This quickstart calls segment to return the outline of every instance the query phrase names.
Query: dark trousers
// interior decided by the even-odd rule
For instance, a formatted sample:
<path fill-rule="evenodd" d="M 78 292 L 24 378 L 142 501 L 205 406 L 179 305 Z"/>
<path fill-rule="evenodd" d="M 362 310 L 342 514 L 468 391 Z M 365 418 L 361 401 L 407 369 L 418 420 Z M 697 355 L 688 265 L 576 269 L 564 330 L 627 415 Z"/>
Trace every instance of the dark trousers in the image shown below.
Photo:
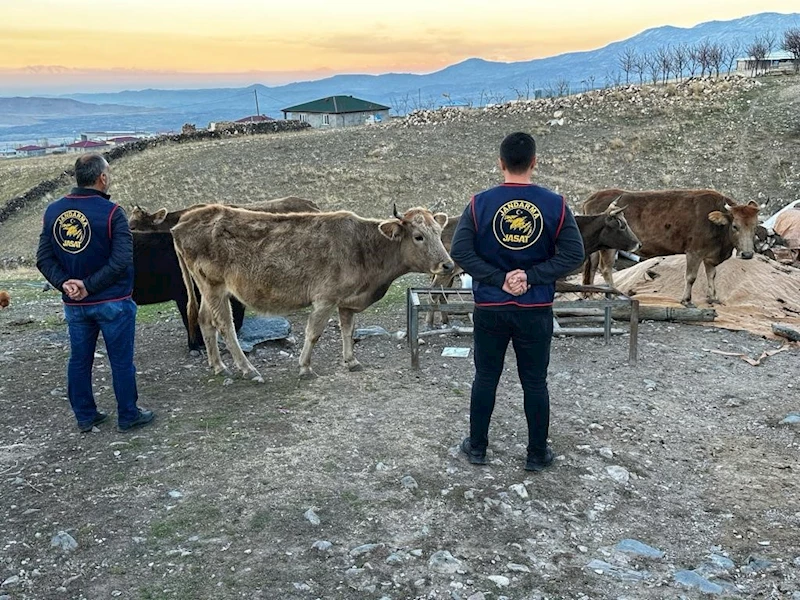
<path fill-rule="evenodd" d="M 92 370 L 98 334 L 102 331 L 112 372 L 113 387 L 117 402 L 119 425 L 126 426 L 138 418 L 136 375 L 133 359 L 134 351 L 135 322 L 137 307 L 133 300 L 128 299 L 84 306 L 64 305 L 70 340 L 71 351 L 67 371 L 69 401 L 79 424 L 90 423 L 98 412 L 92 390 Z"/>
<path fill-rule="evenodd" d="M 505 310 L 489 310 L 476 307 L 474 311 L 474 358 L 476 373 L 471 392 L 470 421 L 470 438 L 473 448 L 484 451 L 488 444 L 488 430 L 496 398 L 496 391 L 503 369 L 506 350 L 511 340 L 516 356 L 519 376 L 524 392 L 524 407 L 528 428 L 528 455 L 540 457 L 545 453 L 549 427 L 549 395 L 546 381 L 553 330 L 553 315 L 551 309 Z"/>

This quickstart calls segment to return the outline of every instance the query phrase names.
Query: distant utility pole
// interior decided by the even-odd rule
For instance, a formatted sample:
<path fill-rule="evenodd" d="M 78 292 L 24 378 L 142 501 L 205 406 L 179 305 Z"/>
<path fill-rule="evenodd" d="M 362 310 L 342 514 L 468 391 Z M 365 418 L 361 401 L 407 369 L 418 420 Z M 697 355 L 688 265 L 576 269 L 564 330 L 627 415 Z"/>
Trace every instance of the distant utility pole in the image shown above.
<path fill-rule="evenodd" d="M 257 90 L 255 88 L 254 90 L 255 101 L 256 107 L 256 112 L 259 117 L 260 115 L 260 114 L 258 102 Z"/>

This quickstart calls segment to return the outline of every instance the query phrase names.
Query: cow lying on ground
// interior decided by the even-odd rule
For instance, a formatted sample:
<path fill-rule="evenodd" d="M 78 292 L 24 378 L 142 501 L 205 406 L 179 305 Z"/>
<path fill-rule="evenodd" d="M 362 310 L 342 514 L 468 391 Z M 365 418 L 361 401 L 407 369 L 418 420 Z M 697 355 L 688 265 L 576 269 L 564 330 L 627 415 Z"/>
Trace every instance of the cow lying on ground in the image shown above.
<path fill-rule="evenodd" d="M 612 202 L 600 215 L 576 215 L 575 218 L 583 240 L 586 257 L 592 253 L 601 250 L 615 250 L 634 251 L 639 247 L 640 242 L 629 226 L 623 214 L 625 207 Z M 433 276 L 431 287 L 453 287 L 455 276 L 463 272 L 456 264 L 453 274 Z M 449 252 L 455 230 L 461 216 L 449 219 L 447 224 L 442 233 L 442 240 L 445 247 Z M 434 318 L 434 312 L 428 312 L 426 316 L 426 323 L 429 328 L 433 326 Z M 441 313 L 442 323 L 446 325 L 449 321 L 446 313 Z M 443 301 L 441 294 L 438 301 Z"/>
<path fill-rule="evenodd" d="M 134 207 L 129 220 L 132 230 L 134 245 L 134 269 L 135 273 L 133 299 L 139 305 L 153 304 L 172 300 L 176 303 L 188 335 L 188 344 L 190 352 L 198 352 L 202 346 L 203 339 L 198 328 L 193 332 L 189 330 L 186 310 L 188 299 L 171 234 L 168 229 L 163 229 L 165 223 L 170 222 L 176 223 L 179 217 L 189 208 L 169 213 L 162 209 L 151 215 L 139 207 Z M 259 210 L 263 212 L 319 212 L 317 205 L 313 201 L 292 197 L 252 204 L 254 210 Z M 236 332 L 240 329 L 244 318 L 245 308 L 237 299 L 231 296 L 230 301 Z"/>
<path fill-rule="evenodd" d="M 237 367 L 246 376 L 258 381 L 264 380 L 241 351 L 234 333 L 227 299 L 233 294 L 248 306 L 262 312 L 284 313 L 310 306 L 314 307 L 307 323 L 304 344 L 299 360 L 301 377 L 312 378 L 311 353 L 333 310 L 338 309 L 345 365 L 351 372 L 362 368 L 353 353 L 354 316 L 384 296 L 393 281 L 407 272 L 447 273 L 453 270 L 453 263 L 439 237 L 448 217 L 418 207 L 384 221 L 362 218 L 349 211 L 315 214 L 269 214 L 213 205 L 186 212 L 171 231 L 189 298 L 188 317 L 191 333 L 198 319 L 208 352 L 209 365 L 218 373 L 226 371 L 216 344 L 216 331 L 221 333 Z M 193 281 L 202 293 L 199 309 Z"/>
<path fill-rule="evenodd" d="M 686 253 L 686 284 L 681 303 L 691 307 L 692 289 L 701 261 L 704 265 L 708 282 L 708 303 L 719 303 L 715 283 L 716 267 L 731 256 L 735 247 L 740 258 L 751 259 L 754 252 L 754 235 L 758 220 L 759 205 L 752 201 L 745 205 L 738 205 L 732 200 L 713 190 L 673 190 L 630 192 L 611 188 L 595 193 L 584 202 L 583 213 L 594 214 L 604 211 L 615 198 L 618 206 L 624 207 L 628 223 L 643 245 L 637 253 L 644 258 Z M 599 253 L 599 265 L 607 285 L 614 287 L 612 274 L 613 252 L 605 250 Z M 594 263 L 588 262 L 584 273 L 584 284 L 592 284 L 594 279 Z"/>
<path fill-rule="evenodd" d="M 137 205 L 132 208 L 129 218 L 129 225 L 131 230 L 144 231 L 168 231 L 177 224 L 180 217 L 186 212 L 193 209 L 206 206 L 209 204 L 197 204 L 192 206 L 170 212 L 164 207 L 152 213 Z M 292 196 L 242 205 L 228 205 L 232 207 L 265 212 L 278 213 L 320 212 L 318 205 L 310 200 Z"/>

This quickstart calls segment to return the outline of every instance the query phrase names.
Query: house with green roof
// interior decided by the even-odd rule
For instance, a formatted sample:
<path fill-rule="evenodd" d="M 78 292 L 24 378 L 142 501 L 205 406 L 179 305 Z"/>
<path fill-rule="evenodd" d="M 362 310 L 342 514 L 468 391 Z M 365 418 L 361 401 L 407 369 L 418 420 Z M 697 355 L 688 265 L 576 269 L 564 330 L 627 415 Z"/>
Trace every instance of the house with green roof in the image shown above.
<path fill-rule="evenodd" d="M 313 128 L 337 128 L 388 121 L 390 107 L 345 95 L 338 95 L 312 101 L 282 109 L 285 118 L 309 123 Z"/>

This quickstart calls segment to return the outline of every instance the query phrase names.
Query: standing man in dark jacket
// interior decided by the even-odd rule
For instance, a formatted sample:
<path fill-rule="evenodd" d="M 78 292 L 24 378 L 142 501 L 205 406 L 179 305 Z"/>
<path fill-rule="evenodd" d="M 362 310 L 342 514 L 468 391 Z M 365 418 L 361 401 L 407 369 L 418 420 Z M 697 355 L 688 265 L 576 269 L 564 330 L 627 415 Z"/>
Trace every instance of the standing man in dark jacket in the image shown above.
<path fill-rule="evenodd" d="M 485 464 L 489 425 L 509 341 L 513 344 L 524 395 L 524 406 L 528 429 L 528 438 L 526 470 L 539 471 L 552 464 L 555 455 L 547 443 L 549 424 L 549 397 L 546 380 L 553 329 L 552 306 L 556 281 L 580 265 L 584 258 L 583 243 L 575 219 L 562 196 L 531 182 L 535 163 L 535 140 L 528 134 L 519 132 L 508 135 L 500 146 L 499 165 L 504 175 L 504 183 L 475 195 L 463 213 L 453 239 L 451 256 L 473 279 L 474 301 L 474 358 L 476 373 L 471 392 L 470 435 L 462 441 L 461 448 L 472 464 Z"/>
<path fill-rule="evenodd" d="M 137 308 L 131 297 L 134 277 L 132 238 L 125 213 L 107 194 L 110 184 L 109 164 L 99 154 L 88 154 L 78 158 L 75 165 L 76 187 L 66 196 L 48 206 L 45 212 L 37 254 L 37 267 L 54 288 L 61 290 L 70 338 L 71 350 L 68 366 L 68 396 L 81 432 L 87 432 L 107 419 L 108 415 L 98 411 L 92 391 L 92 369 L 98 333 L 102 331 L 111 368 L 118 411 L 118 429 L 124 431 L 147 424 L 155 418 L 152 411 L 139 409 L 133 357 L 134 353 L 135 320 Z"/>

